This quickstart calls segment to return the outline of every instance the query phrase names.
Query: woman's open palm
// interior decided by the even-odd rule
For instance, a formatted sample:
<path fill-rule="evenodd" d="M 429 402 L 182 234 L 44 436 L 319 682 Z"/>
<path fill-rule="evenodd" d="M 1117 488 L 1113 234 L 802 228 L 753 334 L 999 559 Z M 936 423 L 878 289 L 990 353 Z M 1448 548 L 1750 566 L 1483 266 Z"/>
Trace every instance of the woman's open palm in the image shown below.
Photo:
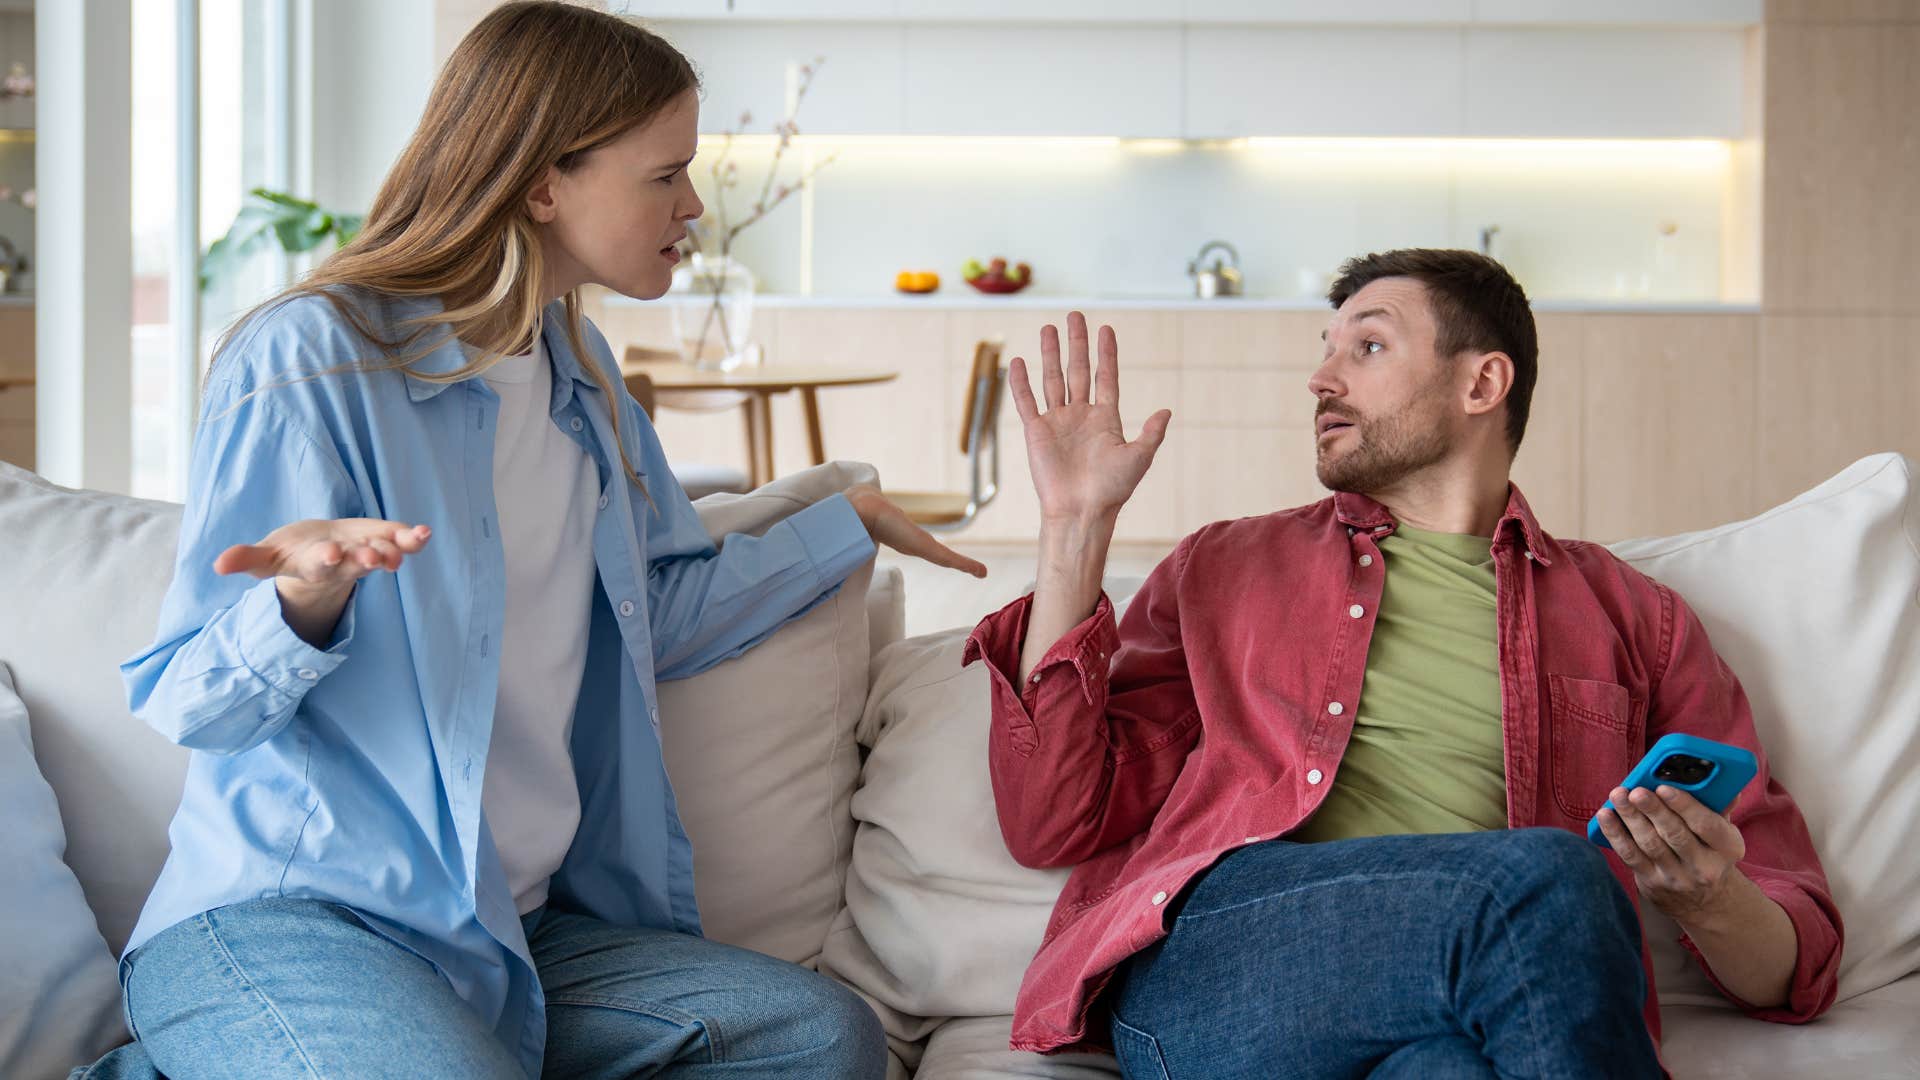
<path fill-rule="evenodd" d="M 430 528 L 376 519 L 357 518 L 330 520 L 320 519 L 297 521 L 274 530 L 255 544 L 231 546 L 215 559 L 214 571 L 221 574 L 249 573 L 254 577 L 286 579 L 310 590 L 342 589 L 375 570 L 397 570 L 406 557 L 422 551 L 430 536 Z"/>

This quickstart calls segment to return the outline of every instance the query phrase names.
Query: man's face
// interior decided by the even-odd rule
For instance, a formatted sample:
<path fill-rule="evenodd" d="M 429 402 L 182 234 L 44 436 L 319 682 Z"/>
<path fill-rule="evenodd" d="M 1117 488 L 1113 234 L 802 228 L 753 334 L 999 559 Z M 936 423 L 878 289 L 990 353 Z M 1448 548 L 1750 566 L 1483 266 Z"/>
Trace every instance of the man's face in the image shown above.
<path fill-rule="evenodd" d="M 1335 314 L 1325 334 L 1325 358 L 1308 383 L 1318 400 L 1315 429 L 1318 479 L 1328 490 L 1369 494 L 1391 488 L 1410 475 L 1446 459 L 1457 442 L 1460 418 L 1451 407 L 1453 366 L 1435 353 L 1435 321 L 1422 282 L 1394 276 L 1373 281 L 1348 298 Z"/>

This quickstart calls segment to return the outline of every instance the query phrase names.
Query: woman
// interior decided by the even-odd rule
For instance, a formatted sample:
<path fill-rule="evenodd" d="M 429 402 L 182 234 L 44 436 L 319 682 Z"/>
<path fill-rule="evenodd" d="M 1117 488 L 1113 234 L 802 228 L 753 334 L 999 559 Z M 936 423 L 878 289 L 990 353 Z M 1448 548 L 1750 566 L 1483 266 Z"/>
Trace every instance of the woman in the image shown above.
<path fill-rule="evenodd" d="M 804 509 L 759 538 L 734 536 L 717 552 L 671 474 L 650 424 L 621 386 L 607 342 L 578 314 L 576 289 L 591 283 L 644 299 L 665 293 L 687 223 L 703 212 L 686 173 L 697 142 L 697 81 L 686 60 L 656 36 L 607 14 L 559 3 L 511 3 L 492 12 L 453 53 L 359 237 L 287 294 L 243 319 L 215 351 L 176 566 L 155 646 L 123 666 L 135 713 L 194 753 L 168 859 L 121 962 L 127 1021 L 139 1041 L 95 1065 L 90 1075 L 277 1076 L 882 1076 L 885 1046 L 874 1014 L 852 993 L 802 968 L 699 938 L 691 858 L 658 751 L 655 679 L 688 676 L 747 648 L 831 593 L 881 543 L 980 575 L 985 568 L 942 547 L 867 486 Z"/>

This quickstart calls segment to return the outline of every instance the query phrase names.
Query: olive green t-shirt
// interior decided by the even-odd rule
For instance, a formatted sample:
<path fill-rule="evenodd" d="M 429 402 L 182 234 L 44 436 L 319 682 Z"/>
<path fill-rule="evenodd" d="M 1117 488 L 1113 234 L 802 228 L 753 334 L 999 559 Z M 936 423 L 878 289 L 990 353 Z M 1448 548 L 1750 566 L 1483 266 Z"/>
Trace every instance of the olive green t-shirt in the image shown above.
<path fill-rule="evenodd" d="M 1322 807 L 1287 839 L 1310 842 L 1379 835 L 1476 831 L 1504 828 L 1507 823 L 1496 633 L 1495 582 L 1490 539 L 1470 535 L 1433 533 L 1401 526 L 1379 544 L 1385 561 L 1385 580 L 1350 742 Z"/>

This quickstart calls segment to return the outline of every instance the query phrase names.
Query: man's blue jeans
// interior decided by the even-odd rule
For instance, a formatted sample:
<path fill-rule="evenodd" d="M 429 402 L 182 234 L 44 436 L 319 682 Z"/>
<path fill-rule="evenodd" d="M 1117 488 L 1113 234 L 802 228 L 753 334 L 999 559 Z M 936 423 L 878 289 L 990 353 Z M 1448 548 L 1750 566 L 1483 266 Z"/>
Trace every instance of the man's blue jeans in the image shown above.
<path fill-rule="evenodd" d="M 1580 1080 L 1661 1076 L 1642 1012 L 1645 988 L 1637 917 L 1597 849 L 1569 832 L 1541 828 L 1456 835 L 1392 836 L 1313 844 L 1270 841 L 1234 851 L 1183 892 L 1166 939 L 1131 959 L 1116 977 L 1111 1031 L 1124 1073 L 1130 1080 L 1403 1077 L 1437 1080 L 1504 1077 Z"/>
<path fill-rule="evenodd" d="M 437 1077 L 526 1079 L 518 1062 L 427 961 L 375 934 L 343 907 L 313 900 L 275 898 L 216 908 L 163 931 L 137 950 L 125 987 L 129 1023 L 141 1040 L 108 1056 L 74 1078 L 172 1077 L 323 1078 Z M 547 1003 L 547 1077 L 721 1077 L 738 1080 L 805 1076 L 878 1080 L 886 1066 L 884 1035 L 873 1011 L 852 992 L 810 971 L 763 955 L 682 934 L 618 927 L 589 917 L 545 908 L 523 918 Z"/>

